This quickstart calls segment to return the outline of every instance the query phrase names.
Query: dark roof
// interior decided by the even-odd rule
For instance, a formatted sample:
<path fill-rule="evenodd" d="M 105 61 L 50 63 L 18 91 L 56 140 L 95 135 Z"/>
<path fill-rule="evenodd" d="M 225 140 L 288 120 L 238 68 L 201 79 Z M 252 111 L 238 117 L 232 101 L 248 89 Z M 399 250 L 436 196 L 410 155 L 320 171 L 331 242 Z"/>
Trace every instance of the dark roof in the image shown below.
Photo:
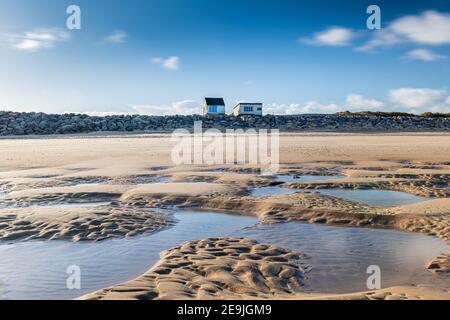
<path fill-rule="evenodd" d="M 209 97 L 205 98 L 205 101 L 207 105 L 216 105 L 225 106 L 225 104 L 223 98 L 207 98 Z"/>

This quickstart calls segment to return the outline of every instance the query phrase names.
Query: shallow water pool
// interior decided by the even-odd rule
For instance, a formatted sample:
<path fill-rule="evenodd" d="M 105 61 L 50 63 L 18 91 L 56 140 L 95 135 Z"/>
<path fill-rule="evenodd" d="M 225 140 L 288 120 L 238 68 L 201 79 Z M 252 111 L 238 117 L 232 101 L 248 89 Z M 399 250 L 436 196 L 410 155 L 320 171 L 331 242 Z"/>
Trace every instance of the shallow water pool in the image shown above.
<path fill-rule="evenodd" d="M 284 188 L 279 186 L 267 186 L 263 187 L 258 187 L 253 189 L 250 194 L 251 196 L 258 197 L 268 196 L 277 195 L 290 194 L 301 191 L 301 189 L 288 188 Z"/>
<path fill-rule="evenodd" d="M 311 257 L 306 261 L 314 267 L 308 276 L 306 291 L 330 292 L 357 291 L 365 289 L 366 269 L 368 265 L 376 264 L 380 266 L 382 271 L 382 287 L 386 286 L 417 283 L 430 283 L 438 281 L 441 285 L 449 280 L 433 276 L 424 267 L 425 263 L 434 257 L 450 249 L 445 242 L 437 238 L 418 234 L 384 230 L 347 228 L 305 224 L 296 222 L 271 225 L 262 225 L 252 217 L 193 211 L 175 213 L 178 223 L 173 227 L 159 232 L 127 239 L 110 240 L 96 243 L 77 243 L 62 241 L 34 242 L 24 242 L 0 245 L 0 297 L 4 299 L 70 299 L 98 289 L 130 280 L 144 273 L 158 260 L 160 252 L 185 242 L 209 237 L 232 236 L 250 237 L 265 243 L 271 243 L 288 247 L 305 253 Z M 81 268 L 81 290 L 70 290 L 66 288 L 67 268 L 74 264 Z"/>
<path fill-rule="evenodd" d="M 309 256 L 308 263 L 312 266 L 312 270 L 308 273 L 307 289 L 315 292 L 334 293 L 367 291 L 366 282 L 369 275 L 366 273 L 368 266 L 375 265 L 379 266 L 381 270 L 381 284 L 383 288 L 398 285 L 431 283 L 450 286 L 450 278 L 443 276 L 432 275 L 424 266 L 432 259 L 440 254 L 448 251 L 450 247 L 441 239 L 421 234 L 379 229 L 340 227 L 292 222 L 279 224 L 267 225 L 260 225 L 242 231 L 241 235 L 263 242 L 275 244 L 305 253 Z"/>
<path fill-rule="evenodd" d="M 322 181 L 340 179 L 347 177 L 343 175 L 334 175 L 330 176 L 330 175 L 326 176 L 322 175 L 302 175 L 298 176 L 288 175 L 277 175 L 276 178 L 278 181 L 287 182 L 296 182 L 300 183 L 307 182 Z"/>
<path fill-rule="evenodd" d="M 396 206 L 405 205 L 422 202 L 429 200 L 428 198 L 414 195 L 407 193 L 398 191 L 384 190 L 376 190 L 372 189 L 368 190 L 356 189 L 317 189 L 313 191 L 319 192 L 319 193 L 336 197 L 359 202 L 364 203 L 371 206 L 378 207 Z"/>
<path fill-rule="evenodd" d="M 321 194 L 327 195 L 352 201 L 360 202 L 375 207 L 382 207 L 406 205 L 425 201 L 429 200 L 429 198 L 418 196 L 403 192 L 387 190 L 365 189 L 324 189 L 312 189 L 290 188 L 286 188 L 279 186 L 267 186 L 265 187 L 259 187 L 255 188 L 251 191 L 250 195 L 258 197 L 287 194 L 291 194 L 297 192 L 317 192 Z"/>
<path fill-rule="evenodd" d="M 160 252 L 190 240 L 194 240 L 221 235 L 230 235 L 246 227 L 254 225 L 258 221 L 254 218 L 199 212 L 181 212 L 174 215 L 178 222 L 175 226 L 156 233 L 125 239 L 118 239 L 99 242 L 79 243 L 64 241 L 49 241 L 45 242 L 37 241 L 0 245 L 0 299 L 68 299 L 75 298 L 89 292 L 135 278 L 149 269 L 159 258 Z M 81 267 L 81 290 L 70 290 L 66 289 L 67 268 L 72 265 Z"/>

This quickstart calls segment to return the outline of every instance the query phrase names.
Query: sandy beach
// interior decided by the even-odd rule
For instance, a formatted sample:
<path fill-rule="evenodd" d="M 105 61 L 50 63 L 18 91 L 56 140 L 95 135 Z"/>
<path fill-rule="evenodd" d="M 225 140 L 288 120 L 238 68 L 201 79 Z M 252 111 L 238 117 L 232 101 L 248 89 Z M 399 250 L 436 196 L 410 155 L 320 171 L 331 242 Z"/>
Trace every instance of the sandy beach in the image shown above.
<path fill-rule="evenodd" d="M 246 165 L 174 165 L 170 159 L 174 143 L 169 136 L 160 134 L 134 135 L 85 135 L 0 139 L 0 232 L 0 243 L 40 241 L 104 242 L 157 233 L 178 223 L 167 211 L 192 208 L 208 211 L 255 217 L 263 224 L 295 222 L 310 223 L 340 227 L 387 229 L 418 233 L 440 238 L 450 244 L 450 134 L 346 134 L 316 133 L 280 135 L 280 169 L 276 176 L 262 175 L 259 167 Z M 145 273 L 133 280 L 85 295 L 81 299 L 450 299 L 450 256 L 446 251 L 423 264 L 423 269 L 439 279 L 440 285 L 403 283 L 399 286 L 383 289 L 333 294 L 303 291 L 303 283 L 309 268 L 304 253 L 247 238 L 227 237 L 218 234 L 217 238 L 199 239 L 166 249 L 158 262 Z M 412 201 L 404 204 L 387 203 L 383 206 L 338 195 L 343 191 L 399 192 Z M 370 193 L 369 200 L 378 194 Z"/>

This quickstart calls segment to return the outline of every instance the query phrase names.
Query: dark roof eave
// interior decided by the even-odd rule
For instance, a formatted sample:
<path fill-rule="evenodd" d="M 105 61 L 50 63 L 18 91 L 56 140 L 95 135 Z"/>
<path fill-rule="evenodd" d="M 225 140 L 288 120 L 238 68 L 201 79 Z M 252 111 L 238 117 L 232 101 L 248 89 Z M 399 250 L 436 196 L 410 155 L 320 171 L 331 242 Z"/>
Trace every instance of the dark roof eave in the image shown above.
<path fill-rule="evenodd" d="M 225 106 L 225 102 L 224 102 L 223 98 L 212 98 L 206 97 L 205 100 L 206 105 L 212 105 Z"/>

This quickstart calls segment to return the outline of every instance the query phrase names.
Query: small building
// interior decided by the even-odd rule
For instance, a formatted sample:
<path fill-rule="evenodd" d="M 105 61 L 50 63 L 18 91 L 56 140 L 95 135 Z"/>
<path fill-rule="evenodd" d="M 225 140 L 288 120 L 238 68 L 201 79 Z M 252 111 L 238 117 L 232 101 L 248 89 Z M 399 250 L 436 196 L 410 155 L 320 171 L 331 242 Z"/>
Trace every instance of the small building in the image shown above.
<path fill-rule="evenodd" d="M 206 97 L 204 101 L 203 110 L 203 114 L 206 115 L 210 115 L 225 114 L 225 103 L 223 98 L 210 98 Z"/>
<path fill-rule="evenodd" d="M 263 104 L 261 103 L 239 103 L 234 107 L 233 112 L 235 116 L 247 115 L 251 115 L 262 116 L 263 114 Z"/>

